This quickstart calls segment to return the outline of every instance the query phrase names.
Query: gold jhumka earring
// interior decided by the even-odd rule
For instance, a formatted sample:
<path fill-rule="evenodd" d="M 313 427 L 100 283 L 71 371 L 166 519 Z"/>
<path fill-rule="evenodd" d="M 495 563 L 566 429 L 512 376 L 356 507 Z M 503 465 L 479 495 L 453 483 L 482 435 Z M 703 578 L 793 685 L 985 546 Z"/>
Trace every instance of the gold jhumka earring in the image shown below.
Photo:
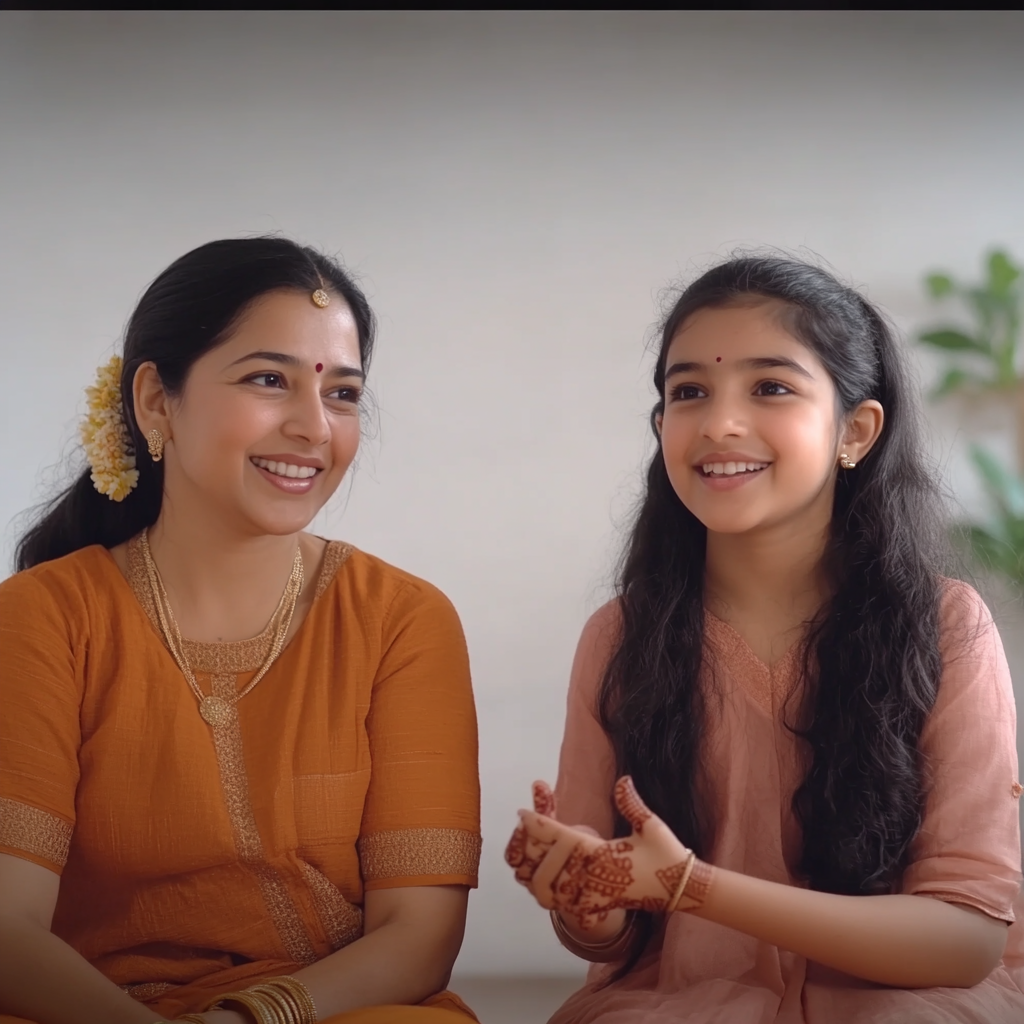
<path fill-rule="evenodd" d="M 153 462 L 161 462 L 163 455 L 165 442 L 162 434 L 159 430 L 154 428 L 149 431 L 146 436 L 148 450 Z"/>

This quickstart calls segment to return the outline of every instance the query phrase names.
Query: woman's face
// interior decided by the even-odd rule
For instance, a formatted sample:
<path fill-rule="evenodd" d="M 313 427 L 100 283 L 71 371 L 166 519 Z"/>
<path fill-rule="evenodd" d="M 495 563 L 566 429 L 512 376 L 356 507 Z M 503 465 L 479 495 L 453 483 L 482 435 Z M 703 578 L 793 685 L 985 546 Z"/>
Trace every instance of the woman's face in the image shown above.
<path fill-rule="evenodd" d="M 357 453 L 360 436 L 359 401 L 364 381 L 355 321 L 345 302 L 335 294 L 325 310 L 315 305 L 308 294 L 278 290 L 257 300 L 228 340 L 194 362 L 181 395 L 166 402 L 169 436 L 165 451 L 165 500 L 177 514 L 214 514 L 245 535 L 288 534 L 304 529 L 337 488 Z"/>
<path fill-rule="evenodd" d="M 781 304 L 769 301 L 757 304 L 701 309 L 685 321 L 669 345 L 666 356 L 665 408 L 659 427 L 668 475 L 678 497 L 710 531 L 735 534 L 786 523 L 820 527 L 831 515 L 839 442 L 835 388 L 821 360 L 783 327 Z"/>

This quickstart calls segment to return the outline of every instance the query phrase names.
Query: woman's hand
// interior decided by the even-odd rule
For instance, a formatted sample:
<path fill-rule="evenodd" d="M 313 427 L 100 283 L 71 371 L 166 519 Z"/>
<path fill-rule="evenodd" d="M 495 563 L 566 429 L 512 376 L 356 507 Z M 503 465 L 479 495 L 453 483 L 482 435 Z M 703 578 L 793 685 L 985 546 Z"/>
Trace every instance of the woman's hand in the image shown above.
<path fill-rule="evenodd" d="M 217 1010 L 210 1010 L 198 1015 L 209 1024 L 250 1024 L 249 1019 L 240 1013 L 230 1010 L 219 1009 Z"/>
<path fill-rule="evenodd" d="M 530 890 L 541 906 L 558 911 L 581 932 L 589 933 L 600 927 L 613 911 L 634 909 L 658 912 L 665 910 L 677 888 L 692 855 L 664 823 L 645 806 L 628 775 L 616 783 L 614 795 L 617 808 L 634 829 L 630 837 L 605 841 L 588 829 L 563 825 L 553 818 L 554 802 L 548 787 L 541 782 L 534 785 L 535 812 L 520 810 L 520 826 L 516 829 L 506 851 L 506 861 L 515 869 L 516 879 Z"/>

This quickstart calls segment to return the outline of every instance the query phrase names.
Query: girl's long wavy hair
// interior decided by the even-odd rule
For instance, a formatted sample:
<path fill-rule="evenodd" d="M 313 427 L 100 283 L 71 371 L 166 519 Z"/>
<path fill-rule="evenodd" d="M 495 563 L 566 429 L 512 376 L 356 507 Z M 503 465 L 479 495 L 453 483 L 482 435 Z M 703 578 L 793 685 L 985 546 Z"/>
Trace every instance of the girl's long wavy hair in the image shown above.
<path fill-rule="evenodd" d="M 941 670 L 938 617 L 942 500 L 922 453 L 915 393 L 894 334 L 881 315 L 861 296 L 818 267 L 783 256 L 738 257 L 708 271 L 685 290 L 663 320 L 654 383 L 659 398 L 651 419 L 663 410 L 667 349 L 685 321 L 698 310 L 766 299 L 785 303 L 787 328 L 822 361 L 835 385 L 838 421 L 867 398 L 884 406 L 884 427 L 876 444 L 852 471 L 839 471 L 824 565 L 831 582 L 831 595 L 809 626 L 806 642 L 807 699 L 793 728 L 809 748 L 810 767 L 792 802 L 804 836 L 799 870 L 813 889 L 843 894 L 883 894 L 897 887 L 922 816 L 926 782 L 917 745 L 923 724 L 934 703 Z M 681 502 L 670 483 L 660 445 L 647 467 L 646 487 L 616 579 L 622 631 L 599 688 L 599 715 L 615 751 L 618 775 L 631 774 L 645 801 L 688 846 L 707 856 L 716 833 L 701 756 L 706 716 L 714 711 L 703 672 L 705 527 Z M 655 922 L 646 917 L 621 975 L 633 967 L 654 930 Z"/>
<path fill-rule="evenodd" d="M 19 571 L 97 543 L 111 548 L 156 522 L 162 504 L 164 467 L 146 456 L 146 443 L 134 418 L 133 379 L 141 363 L 154 361 L 164 389 L 171 395 L 181 394 L 194 361 L 224 341 L 257 299 L 279 289 L 310 293 L 321 286 L 343 298 L 354 316 L 364 372 L 368 370 L 375 334 L 375 318 L 363 293 L 337 262 L 313 249 L 278 236 L 215 240 L 185 254 L 163 271 L 146 290 L 132 314 L 125 333 L 121 383 L 122 411 L 137 457 L 138 485 L 122 502 L 115 502 L 95 490 L 88 468 L 44 509 L 16 546 L 15 565 Z"/>

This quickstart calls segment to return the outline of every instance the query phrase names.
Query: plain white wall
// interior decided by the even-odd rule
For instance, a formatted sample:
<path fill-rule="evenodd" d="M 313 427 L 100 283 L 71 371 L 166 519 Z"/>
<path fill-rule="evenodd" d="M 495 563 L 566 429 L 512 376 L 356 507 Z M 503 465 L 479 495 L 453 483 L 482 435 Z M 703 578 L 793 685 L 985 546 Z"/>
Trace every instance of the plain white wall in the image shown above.
<path fill-rule="evenodd" d="M 1023 17 L 1018 13 L 737 12 L 729 13 L 7 13 L 0 14 L 0 347 L 5 387 L 0 409 L 0 519 L 6 572 L 20 511 L 49 493 L 62 452 L 72 450 L 85 385 L 113 350 L 126 317 L 147 282 L 174 257 L 214 237 L 275 230 L 338 253 L 361 278 L 381 318 L 380 345 L 370 379 L 380 407 L 380 436 L 367 444 L 350 493 L 337 499 L 318 525 L 435 582 L 455 600 L 469 637 L 480 712 L 485 846 L 460 972 L 562 973 L 579 967 L 552 939 L 545 917 L 511 881 L 500 854 L 532 778 L 555 775 L 568 667 L 584 617 L 601 602 L 646 450 L 649 364 L 642 345 L 662 288 L 741 244 L 770 244 L 821 254 L 909 330 L 928 317 L 920 275 L 936 266 L 974 275 L 983 249 L 1000 242 L 1024 258 Z M 947 414 L 933 410 L 936 452 L 947 459 L 958 430 Z M 968 504 L 976 504 L 966 472 L 954 457 L 952 478 Z"/>

